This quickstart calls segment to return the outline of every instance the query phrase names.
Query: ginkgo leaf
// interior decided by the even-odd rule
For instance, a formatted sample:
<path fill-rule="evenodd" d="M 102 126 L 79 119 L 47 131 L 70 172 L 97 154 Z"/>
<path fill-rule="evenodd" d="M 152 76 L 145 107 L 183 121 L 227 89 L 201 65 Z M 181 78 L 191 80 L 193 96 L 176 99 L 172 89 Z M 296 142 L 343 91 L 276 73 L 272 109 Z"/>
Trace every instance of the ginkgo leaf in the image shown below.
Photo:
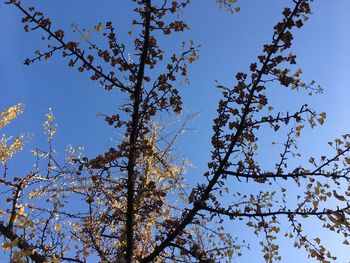
<path fill-rule="evenodd" d="M 89 33 L 90 32 L 86 31 L 83 36 L 85 40 L 88 40 L 89 38 Z"/>
<path fill-rule="evenodd" d="M 336 198 L 341 201 L 345 201 L 346 200 L 344 196 L 337 194 L 337 193 L 334 189 L 333 191 L 333 196 Z"/>
<path fill-rule="evenodd" d="M 103 26 L 101 22 L 99 24 L 94 26 L 94 30 L 96 31 L 100 31 L 103 30 Z"/>
<path fill-rule="evenodd" d="M 320 124 L 323 125 L 324 121 L 324 118 L 320 117 L 322 118 L 319 118 L 317 119 Z"/>
<path fill-rule="evenodd" d="M 24 214 L 24 207 L 22 206 L 20 207 L 19 208 L 17 214 L 21 216 L 25 215 Z"/>
<path fill-rule="evenodd" d="M 293 76 L 295 77 L 299 77 L 299 76 L 302 72 L 303 71 L 299 68 L 294 74 Z"/>
<path fill-rule="evenodd" d="M 316 238 L 314 239 L 318 245 L 319 244 L 320 244 L 321 241 L 320 238 Z"/>
<path fill-rule="evenodd" d="M 300 125 L 296 127 L 296 131 L 300 131 L 303 127 L 304 129 L 304 125 Z"/>
<path fill-rule="evenodd" d="M 346 164 L 350 164 L 350 158 L 349 157 L 345 157 L 344 159 L 346 163 Z"/>
<path fill-rule="evenodd" d="M 61 225 L 57 224 L 59 225 L 55 225 L 54 228 L 57 232 L 60 232 L 61 230 Z"/>
<path fill-rule="evenodd" d="M 8 108 L 0 113 L 0 129 L 7 125 L 13 120 L 21 113 L 23 112 L 23 104 L 19 103 L 21 104 L 18 104 Z"/>

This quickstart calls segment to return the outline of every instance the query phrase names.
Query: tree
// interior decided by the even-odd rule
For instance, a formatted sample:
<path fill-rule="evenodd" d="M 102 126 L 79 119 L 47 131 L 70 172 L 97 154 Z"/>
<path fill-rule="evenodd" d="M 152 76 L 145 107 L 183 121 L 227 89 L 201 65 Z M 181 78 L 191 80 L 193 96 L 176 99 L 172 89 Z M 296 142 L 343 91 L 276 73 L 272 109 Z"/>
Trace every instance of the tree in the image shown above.
<path fill-rule="evenodd" d="M 160 121 L 165 112 L 181 113 L 183 103 L 175 81 L 182 76 L 186 79 L 188 65 L 198 59 L 198 47 L 191 42 L 183 45 L 180 54 L 169 55 L 159 44 L 162 37 L 189 29 L 187 24 L 178 18 L 181 10 L 188 6 L 190 0 L 170 1 L 133 0 L 135 8 L 134 30 L 129 32 L 134 36 L 132 58 L 137 58 L 136 62 L 128 57 L 129 45 L 120 42 L 112 22 L 97 23 L 94 29 L 108 39 L 107 48 L 96 44 L 89 38 L 89 32 L 75 27 L 75 31 L 82 36 L 79 41 L 68 41 L 63 30 L 54 28 L 50 20 L 33 7 L 27 7 L 17 0 L 8 2 L 23 14 L 24 31 L 40 30 L 47 35 L 48 51 L 37 50 L 35 57 L 24 61 L 29 65 L 39 60 L 47 59 L 58 53 L 69 59 L 69 66 L 77 68 L 79 72 L 88 72 L 92 81 L 98 81 L 107 91 L 116 90 L 127 102 L 115 114 L 104 116 L 107 123 L 117 129 L 122 135 L 118 144 L 97 157 L 89 158 L 79 149 L 68 148 L 65 162 L 60 162 L 55 155 L 52 138 L 56 131 L 53 114 L 49 111 L 44 125 L 48 135 L 48 150 L 35 149 L 36 163 L 34 170 L 22 177 L 9 176 L 5 165 L 5 177 L 0 181 L 8 203 L 3 209 L 3 215 L 8 217 L 0 226 L 0 232 L 4 240 L 3 249 L 9 249 L 13 262 L 85 262 L 92 260 L 105 262 L 228 262 L 241 253 L 242 244 L 219 224 L 226 220 L 242 220 L 257 234 L 264 235 L 265 239 L 261 244 L 264 260 L 269 263 L 281 259 L 277 239 L 282 220 L 287 219 L 290 226 L 285 235 L 295 239 L 295 247 L 305 249 L 311 257 L 321 262 L 329 262 L 336 259 L 324 246 L 319 238 L 311 238 L 302 230 L 306 218 L 317 219 L 328 229 L 343 235 L 347 245 L 349 209 L 347 198 L 350 194 L 346 184 L 349 179 L 349 133 L 331 143 L 335 151 L 333 156 L 310 157 L 309 164 L 293 167 L 290 163 L 297 141 L 306 125 L 323 124 L 326 113 L 317 113 L 306 105 L 302 105 L 298 111 L 272 114 L 273 108 L 268 101 L 268 86 L 277 84 L 293 90 L 305 90 L 311 94 L 323 91 L 314 81 L 308 84 L 301 80 L 302 69 L 296 67 L 296 56 L 289 52 L 293 39 L 293 32 L 303 26 L 311 14 L 310 0 L 292 0 L 293 7 L 283 9 L 282 19 L 274 28 L 271 43 L 265 45 L 257 61 L 250 64 L 249 73 L 237 72 L 235 85 L 230 88 L 217 84 L 222 93 L 213 126 L 212 153 L 204 183 L 200 183 L 188 192 L 184 189 L 185 163 L 173 158 L 170 150 L 184 126 L 180 127 L 173 140 L 166 140 L 167 126 Z M 279 160 L 274 160 L 276 168 L 267 170 L 256 158 L 259 146 L 259 131 L 264 127 L 271 133 L 282 132 L 287 135 Z M 227 182 L 233 181 L 264 185 L 258 194 L 245 195 L 234 189 L 228 189 Z M 302 189 L 295 205 L 284 187 L 269 189 L 272 180 L 287 181 L 287 187 Z M 15 139 L 13 144 L 2 148 L 3 163 L 18 150 L 22 149 L 22 139 Z M 2 114 L 2 126 L 18 115 L 18 108 L 10 108 Z M 235 1 L 216 1 L 230 12 L 240 11 Z M 84 200 L 79 206 L 72 209 L 71 200 Z M 230 201 L 227 205 L 221 197 L 231 191 Z M 173 194 L 178 197 L 178 202 L 173 202 Z"/>

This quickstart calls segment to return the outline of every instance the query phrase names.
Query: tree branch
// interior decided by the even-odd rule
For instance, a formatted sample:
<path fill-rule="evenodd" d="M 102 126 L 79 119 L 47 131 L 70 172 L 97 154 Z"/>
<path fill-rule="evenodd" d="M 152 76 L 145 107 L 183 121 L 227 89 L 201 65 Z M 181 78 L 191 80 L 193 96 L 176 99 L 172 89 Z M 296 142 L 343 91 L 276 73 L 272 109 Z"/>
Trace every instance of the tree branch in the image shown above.
<path fill-rule="evenodd" d="M 134 224 L 134 203 L 135 173 L 135 163 L 140 123 L 140 104 L 142 100 L 142 89 L 144 74 L 145 67 L 148 55 L 150 34 L 151 12 L 151 0 L 147 0 L 145 3 L 144 33 L 144 39 L 137 77 L 136 84 L 133 93 L 134 97 L 132 119 L 130 135 L 130 144 L 127 169 L 128 170 L 127 191 L 127 213 L 126 232 L 127 239 L 126 258 L 126 262 L 132 263 L 133 254 Z"/>
<path fill-rule="evenodd" d="M 47 262 L 46 257 L 42 255 L 35 251 L 35 247 L 29 244 L 14 233 L 9 227 L 5 227 L 5 226 L 1 221 L 0 223 L 0 232 L 1 234 L 12 242 L 16 240 L 18 241 L 17 243 L 17 247 L 23 250 L 31 252 L 29 256 L 35 263 L 42 263 Z"/>
<path fill-rule="evenodd" d="M 58 42 L 60 43 L 61 47 L 56 48 L 57 50 L 63 47 L 71 52 L 81 61 L 82 61 L 84 65 L 87 65 L 89 69 L 92 69 L 95 73 L 111 83 L 112 85 L 117 87 L 124 91 L 131 93 L 132 93 L 132 90 L 121 83 L 118 79 L 109 77 L 109 76 L 105 74 L 99 69 L 91 63 L 84 57 L 82 53 L 78 52 L 75 48 L 70 46 L 69 44 L 70 42 L 67 43 L 63 41 L 63 39 L 59 37 L 47 27 L 39 21 L 36 17 L 32 15 L 19 4 L 21 3 L 17 3 L 13 1 L 14 2 L 8 2 L 8 4 L 12 4 L 16 6 L 21 12 L 25 14 L 25 16 L 31 19 L 31 21 L 38 25 L 36 27 L 40 28 L 46 32 L 49 36 L 49 37 L 54 39 Z"/>
<path fill-rule="evenodd" d="M 211 192 L 219 179 L 223 174 L 225 166 L 226 166 L 231 155 L 245 127 L 247 117 L 250 112 L 250 106 L 252 102 L 254 94 L 259 84 L 262 77 L 265 73 L 267 67 L 273 54 L 274 54 L 279 42 L 282 38 L 285 31 L 288 27 L 290 21 L 298 11 L 300 5 L 304 0 L 297 1 L 293 10 L 284 24 L 283 28 L 277 38 L 273 40 L 273 47 L 268 52 L 267 56 L 249 93 L 248 99 L 245 105 L 241 119 L 240 123 L 232 140 L 224 157 L 221 161 L 218 168 L 215 172 L 212 178 L 201 196 L 199 202 L 195 202 L 193 207 L 186 215 L 175 229 L 169 233 L 165 239 L 158 245 L 155 248 L 149 255 L 145 257 L 140 261 L 141 263 L 152 262 L 181 232 L 185 229 L 188 224 L 190 224 L 201 208 L 200 204 L 203 200 L 205 202 L 209 197 Z"/>

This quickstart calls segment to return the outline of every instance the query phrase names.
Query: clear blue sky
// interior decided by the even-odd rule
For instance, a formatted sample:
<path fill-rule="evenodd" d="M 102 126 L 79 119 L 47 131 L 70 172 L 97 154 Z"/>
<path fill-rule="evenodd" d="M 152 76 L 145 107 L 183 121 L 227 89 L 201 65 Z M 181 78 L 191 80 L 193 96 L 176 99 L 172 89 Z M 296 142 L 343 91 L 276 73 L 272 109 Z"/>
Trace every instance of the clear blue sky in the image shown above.
<path fill-rule="evenodd" d="M 0 3 L 0 58 L 0 89 L 1 93 L 0 110 L 20 102 L 25 103 L 25 113 L 3 132 L 10 134 L 25 132 L 35 134 L 26 147 L 27 151 L 32 148 L 45 143 L 42 126 L 45 111 L 51 106 L 59 125 L 55 143 L 59 153 L 64 153 L 64 145 L 84 146 L 87 154 L 92 156 L 113 145 L 112 138 L 117 138 L 118 134 L 106 125 L 102 118 L 97 117 L 97 113 L 112 113 L 121 103 L 118 92 L 106 92 L 87 76 L 67 67 L 67 61 L 58 55 L 45 62 L 36 63 L 29 67 L 21 64 L 26 57 L 33 55 L 35 50 L 44 46 L 40 38 L 43 33 L 39 32 L 27 34 L 23 32 L 19 12 L 14 8 Z M 204 171 L 210 155 L 211 122 L 215 115 L 219 93 L 215 86 L 215 80 L 226 85 L 233 85 L 236 72 L 247 70 L 250 63 L 255 62 L 263 44 L 270 42 L 273 26 L 281 17 L 280 13 L 284 6 L 293 4 L 291 0 L 239 0 L 240 13 L 231 15 L 219 10 L 214 0 L 192 0 L 191 5 L 184 11 L 183 16 L 192 29 L 183 35 L 178 35 L 164 42 L 166 51 L 177 49 L 176 41 L 191 39 L 201 45 L 199 61 L 191 65 L 189 72 L 190 85 L 182 85 L 180 89 L 183 95 L 185 112 L 189 114 L 200 112 L 200 116 L 188 125 L 196 131 L 187 133 L 179 140 L 177 155 L 188 158 L 195 166 L 190 171 L 190 183 Z M 326 89 L 323 95 L 310 97 L 299 94 L 286 97 L 283 92 L 277 91 L 272 100 L 277 102 L 281 109 L 296 109 L 306 102 L 315 110 L 326 111 L 328 115 L 327 121 L 323 127 L 305 132 L 303 139 L 300 143 L 300 151 L 308 155 L 314 153 L 318 155 L 330 153 L 327 142 L 342 134 L 350 132 L 350 96 L 348 79 L 350 70 L 350 2 L 346 0 L 324 0 L 313 3 L 314 14 L 301 32 L 296 32 L 293 51 L 297 54 L 299 65 L 303 70 L 305 81 L 314 79 Z M 130 29 L 130 8 L 127 0 L 111 1 L 84 0 L 67 1 L 69 0 L 32 1 L 28 0 L 28 5 L 34 5 L 51 18 L 53 25 L 69 31 L 71 23 L 76 23 L 82 27 L 91 28 L 99 22 L 114 21 L 122 39 L 128 39 L 127 33 Z M 245 238 L 256 248 L 247 252 L 238 262 L 263 262 L 258 247 L 254 246 L 256 238 L 247 231 L 232 223 L 228 223 L 228 230 Z M 295 250 L 290 241 L 285 241 L 282 237 L 280 245 L 283 257 L 282 262 L 311 262 L 302 251 Z M 339 258 L 338 262 L 350 262 L 350 252 L 348 248 L 337 246 L 337 238 L 331 235 L 329 242 Z M 30 169 L 30 164 L 22 153 L 13 160 L 19 174 Z M 328 236 L 321 228 L 316 228 L 315 235 Z"/>

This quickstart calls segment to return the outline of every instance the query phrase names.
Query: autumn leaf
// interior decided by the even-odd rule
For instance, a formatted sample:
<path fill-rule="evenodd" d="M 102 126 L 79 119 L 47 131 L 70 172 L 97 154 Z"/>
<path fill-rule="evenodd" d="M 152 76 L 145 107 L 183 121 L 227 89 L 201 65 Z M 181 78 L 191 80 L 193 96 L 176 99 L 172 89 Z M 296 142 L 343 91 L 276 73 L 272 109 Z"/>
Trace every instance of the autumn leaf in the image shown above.
<path fill-rule="evenodd" d="M 103 30 L 103 26 L 101 22 L 99 24 L 94 26 L 94 30 L 96 31 L 100 31 Z"/>
<path fill-rule="evenodd" d="M 83 36 L 84 39 L 87 40 L 89 39 L 89 33 L 90 32 L 86 31 Z"/>

